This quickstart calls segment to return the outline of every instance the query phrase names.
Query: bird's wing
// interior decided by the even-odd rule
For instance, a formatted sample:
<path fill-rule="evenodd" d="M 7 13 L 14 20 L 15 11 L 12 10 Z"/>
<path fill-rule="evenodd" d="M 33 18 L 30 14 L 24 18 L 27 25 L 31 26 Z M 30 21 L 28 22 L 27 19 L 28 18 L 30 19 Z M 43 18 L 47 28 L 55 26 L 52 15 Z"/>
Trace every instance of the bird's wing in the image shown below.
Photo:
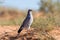
<path fill-rule="evenodd" d="M 26 24 L 27 26 L 30 20 L 30 17 L 27 17 L 23 22 L 21 26 L 21 28 L 26 26 Z"/>
<path fill-rule="evenodd" d="M 27 17 L 23 22 L 20 28 L 19 27 L 18 33 L 20 33 L 23 29 L 25 27 L 28 25 L 30 18 L 31 17 Z"/>

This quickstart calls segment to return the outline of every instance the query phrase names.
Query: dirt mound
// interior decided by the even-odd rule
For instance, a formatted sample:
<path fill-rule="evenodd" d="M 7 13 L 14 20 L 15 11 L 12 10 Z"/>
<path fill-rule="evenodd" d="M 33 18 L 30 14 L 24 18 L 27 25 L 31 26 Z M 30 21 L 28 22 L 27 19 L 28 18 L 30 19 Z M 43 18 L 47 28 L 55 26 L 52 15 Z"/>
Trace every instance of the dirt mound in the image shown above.
<path fill-rule="evenodd" d="M 28 33 L 27 30 L 23 30 L 19 35 L 17 35 L 17 31 L 19 27 L 17 26 L 11 26 L 13 27 L 9 26 L 4 26 L 0 27 L 0 40 L 39 40 L 39 39 L 38 35 L 39 37 L 38 32 L 37 34 L 33 28 L 31 28 Z"/>
<path fill-rule="evenodd" d="M 19 26 L 0 26 L 0 40 L 60 40 L 60 28 L 54 29 L 48 32 L 44 32 L 37 28 L 31 28 L 27 33 L 27 30 L 23 30 L 19 35 L 17 32 L 19 28 Z"/>

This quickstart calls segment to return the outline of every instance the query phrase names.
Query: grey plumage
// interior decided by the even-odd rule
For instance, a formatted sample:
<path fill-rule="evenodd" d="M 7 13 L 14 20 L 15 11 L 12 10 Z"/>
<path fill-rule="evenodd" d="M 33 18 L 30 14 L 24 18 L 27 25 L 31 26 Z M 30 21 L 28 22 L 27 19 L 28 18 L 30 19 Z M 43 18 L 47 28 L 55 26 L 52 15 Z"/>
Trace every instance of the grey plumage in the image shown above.
<path fill-rule="evenodd" d="M 27 15 L 27 16 L 23 22 L 21 26 L 18 31 L 19 34 L 24 28 L 28 30 L 30 27 L 33 21 L 32 11 L 33 10 L 29 9 Z"/>

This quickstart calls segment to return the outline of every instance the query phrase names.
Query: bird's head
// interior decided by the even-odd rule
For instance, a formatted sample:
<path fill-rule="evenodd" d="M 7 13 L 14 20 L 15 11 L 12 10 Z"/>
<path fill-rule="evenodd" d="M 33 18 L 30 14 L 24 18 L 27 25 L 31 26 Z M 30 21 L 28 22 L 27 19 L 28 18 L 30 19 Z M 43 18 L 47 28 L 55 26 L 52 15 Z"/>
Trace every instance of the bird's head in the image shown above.
<path fill-rule="evenodd" d="M 32 13 L 32 10 L 30 9 L 28 9 L 28 14 Z"/>
<path fill-rule="evenodd" d="M 33 10 L 29 9 L 28 10 L 27 16 L 30 17 L 31 17 L 32 13 L 32 11 Z"/>
<path fill-rule="evenodd" d="M 33 10 L 29 9 L 28 12 L 29 10 L 29 12 Z"/>

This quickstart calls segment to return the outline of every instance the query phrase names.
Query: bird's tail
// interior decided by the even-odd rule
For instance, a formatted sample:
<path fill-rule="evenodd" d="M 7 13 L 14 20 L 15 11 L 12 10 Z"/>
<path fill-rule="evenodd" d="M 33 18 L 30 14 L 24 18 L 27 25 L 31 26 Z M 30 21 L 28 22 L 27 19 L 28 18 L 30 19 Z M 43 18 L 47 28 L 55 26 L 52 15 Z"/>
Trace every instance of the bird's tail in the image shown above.
<path fill-rule="evenodd" d="M 19 34 L 23 29 L 21 27 L 18 31 Z"/>

